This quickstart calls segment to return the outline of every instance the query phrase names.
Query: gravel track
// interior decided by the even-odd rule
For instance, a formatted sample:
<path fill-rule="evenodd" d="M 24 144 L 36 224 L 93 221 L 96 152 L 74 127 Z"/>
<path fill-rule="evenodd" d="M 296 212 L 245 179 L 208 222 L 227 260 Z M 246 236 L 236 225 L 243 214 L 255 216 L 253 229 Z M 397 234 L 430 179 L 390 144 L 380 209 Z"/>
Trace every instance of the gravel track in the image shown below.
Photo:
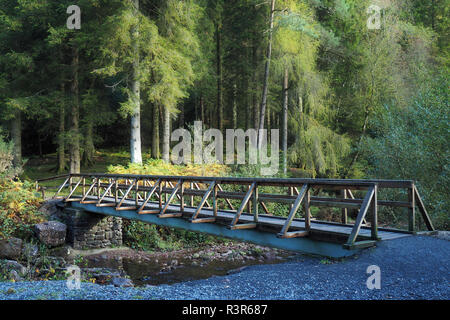
<path fill-rule="evenodd" d="M 432 299 L 449 300 L 450 296 L 450 241 L 424 236 L 413 236 L 379 243 L 377 249 L 368 249 L 358 256 L 339 262 L 331 262 L 325 259 L 306 256 L 299 256 L 289 262 L 273 265 L 260 265 L 249 267 L 238 273 L 196 281 L 142 288 L 118 288 L 87 283 L 82 283 L 81 290 L 68 290 L 64 281 L 0 283 L 0 300 L 26 300 L 30 299 L 59 300 L 82 300 L 163 299 L 218 299 L 222 300 L 257 299 L 299 299 L 303 300 L 314 299 Z M 369 276 L 366 271 L 369 265 L 378 265 L 381 270 L 381 289 L 368 290 L 366 281 Z"/>

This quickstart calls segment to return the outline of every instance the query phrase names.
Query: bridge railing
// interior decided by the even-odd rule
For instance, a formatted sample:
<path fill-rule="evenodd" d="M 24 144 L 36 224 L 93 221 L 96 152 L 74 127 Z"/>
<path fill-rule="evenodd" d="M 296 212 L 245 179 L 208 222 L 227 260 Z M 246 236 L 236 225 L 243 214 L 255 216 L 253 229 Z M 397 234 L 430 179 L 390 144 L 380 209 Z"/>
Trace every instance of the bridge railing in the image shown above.
<path fill-rule="evenodd" d="M 263 223 L 260 218 L 272 215 L 266 204 L 272 202 L 288 205 L 287 215 L 278 233 L 278 237 L 285 238 L 309 236 L 311 229 L 311 206 L 323 206 L 341 208 L 341 225 L 349 225 L 347 210 L 353 208 L 359 211 L 345 246 L 350 248 L 369 245 L 378 239 L 378 230 L 389 230 L 378 226 L 378 206 L 409 208 L 409 232 L 415 232 L 415 206 L 419 208 L 428 230 L 433 230 L 433 226 L 415 185 L 412 180 L 356 180 L 284 178 L 241 178 L 219 177 L 176 176 L 123 175 L 113 174 L 72 174 L 55 177 L 64 181 L 56 191 L 54 198 L 60 196 L 64 190 L 66 194 L 62 198 L 67 202 L 77 201 L 88 204 L 94 204 L 99 207 L 113 207 L 117 210 L 134 210 L 140 214 L 158 214 L 159 218 L 181 217 L 189 213 L 191 223 L 214 223 L 219 217 L 218 212 L 232 213 L 232 218 L 228 228 L 232 230 L 241 229 L 252 229 Z M 407 189 L 408 201 L 378 200 L 379 189 Z M 296 216 L 303 205 L 303 216 L 304 228 L 290 231 L 293 220 L 297 222 Z M 362 228 L 370 228 L 370 241 L 356 241 Z M 319 196 L 319 190 L 326 190 L 338 195 L 334 197 Z M 266 187 L 275 187 L 276 193 L 265 192 Z M 364 196 L 356 199 L 356 192 Z M 324 223 L 315 219 L 313 223 Z M 260 207 L 265 213 L 259 212 Z"/>

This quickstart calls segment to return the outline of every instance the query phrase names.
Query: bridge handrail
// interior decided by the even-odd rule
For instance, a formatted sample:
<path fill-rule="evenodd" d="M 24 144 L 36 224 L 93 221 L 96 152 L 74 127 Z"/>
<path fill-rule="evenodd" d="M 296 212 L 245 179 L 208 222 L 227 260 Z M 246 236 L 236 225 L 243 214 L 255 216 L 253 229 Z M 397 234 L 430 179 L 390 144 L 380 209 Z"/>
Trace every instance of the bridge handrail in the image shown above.
<path fill-rule="evenodd" d="M 181 178 L 186 181 L 213 181 L 227 183 L 250 183 L 255 182 L 262 185 L 280 184 L 287 185 L 297 185 L 306 183 L 316 185 L 352 185 L 356 186 L 369 187 L 373 184 L 377 184 L 379 188 L 408 188 L 413 186 L 415 182 L 412 180 L 404 180 L 366 179 L 345 179 L 303 178 L 266 178 L 222 177 L 198 176 L 182 176 L 148 175 L 126 174 L 85 173 L 78 174 L 70 174 L 74 177 L 92 177 L 115 178 L 119 177 L 133 179 L 159 179 L 175 181 Z"/>
<path fill-rule="evenodd" d="M 279 236 L 284 238 L 305 236 L 309 233 L 310 225 L 310 206 L 326 206 L 346 208 L 342 210 L 342 224 L 347 225 L 347 207 L 359 207 L 359 212 L 346 245 L 347 248 L 354 248 L 360 230 L 366 222 L 365 215 L 370 216 L 371 241 L 377 240 L 378 224 L 377 210 L 379 205 L 393 207 L 407 207 L 409 211 L 409 232 L 415 232 L 415 206 L 417 205 L 429 230 L 434 230 L 433 226 L 413 180 L 353 179 L 276 178 L 213 177 L 195 176 L 166 176 L 131 174 L 79 173 L 56 176 L 38 180 L 36 186 L 40 182 L 66 178 L 54 197 L 58 195 L 64 187 L 69 187 L 70 192 L 64 201 L 78 201 L 70 198 L 80 185 L 83 189 L 82 203 L 92 190 L 96 190 L 98 200 L 94 201 L 99 205 L 108 192 L 112 197 L 114 189 L 116 204 L 119 200 L 118 191 L 122 193 L 120 203 L 116 210 L 127 210 L 140 208 L 140 213 L 156 213 L 155 210 L 144 210 L 145 205 L 153 193 L 159 198 L 160 217 L 178 217 L 182 215 L 164 213 L 173 199 L 179 198 L 181 211 L 184 207 L 184 197 L 189 196 L 193 207 L 193 196 L 203 196 L 203 200 L 197 209 L 192 222 L 197 223 L 210 222 L 216 218 L 218 208 L 217 199 L 226 199 L 228 205 L 236 215 L 230 228 L 234 229 L 255 228 L 258 223 L 258 205 L 262 205 L 267 214 L 269 213 L 263 201 L 290 203 L 290 213 Z M 377 195 L 380 188 L 388 189 L 403 188 L 408 190 L 408 201 L 400 201 L 378 200 Z M 305 207 L 305 225 L 306 231 L 299 231 L 287 232 L 302 202 Z M 340 198 L 310 197 L 310 188 L 341 190 L 344 197 Z M 289 195 L 282 194 L 258 193 L 258 186 L 268 186 L 289 187 Z M 211 208 L 207 198 L 212 198 L 213 204 L 214 218 L 196 218 L 205 203 Z M 239 218 L 246 206 L 251 214 L 251 205 L 253 201 L 254 223 L 238 223 Z M 235 192 L 223 191 L 220 184 L 231 184 L 247 186 L 248 190 L 244 192 Z M 130 198 L 129 193 L 133 190 L 135 206 L 120 208 L 124 200 Z M 362 199 L 356 199 L 350 190 L 366 190 L 366 196 Z M 238 211 L 234 208 L 229 199 L 243 199 Z M 197 183 L 209 183 L 209 188 L 205 191 L 199 187 Z M 87 193 L 85 181 L 93 179 Z M 158 185 L 151 186 L 150 181 L 158 181 Z M 166 199 L 163 208 L 162 199 L 164 194 Z M 106 190 L 101 198 L 100 189 Z M 147 198 L 147 191 L 151 191 L 151 195 Z M 184 184 L 189 184 L 190 188 L 185 188 Z M 138 192 L 144 192 L 144 198 Z M 104 179 L 108 179 L 109 183 L 105 183 Z M 302 191 L 297 190 L 302 185 Z M 143 205 L 139 204 L 146 199 Z"/>

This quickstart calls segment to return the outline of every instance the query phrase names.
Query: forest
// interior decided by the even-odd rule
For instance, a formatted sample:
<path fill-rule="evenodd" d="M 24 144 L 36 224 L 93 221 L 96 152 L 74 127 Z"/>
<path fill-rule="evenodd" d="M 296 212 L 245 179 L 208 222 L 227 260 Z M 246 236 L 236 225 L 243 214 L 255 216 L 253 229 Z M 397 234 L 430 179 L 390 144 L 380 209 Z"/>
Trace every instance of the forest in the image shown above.
<path fill-rule="evenodd" d="M 280 129 L 280 167 L 277 177 L 415 179 L 438 229 L 448 229 L 450 171 L 449 156 L 450 133 L 448 100 L 449 50 L 449 3 L 445 0 L 153 0 L 0 0 L 0 177 L 27 180 L 64 173 L 92 172 L 98 170 L 99 161 L 121 155 L 120 161 L 111 160 L 107 165 L 144 166 L 149 163 L 170 163 L 171 132 L 179 127 L 193 130 L 194 121 L 202 121 L 205 128 L 228 129 Z M 72 4 L 80 7 L 79 28 L 68 28 L 74 13 L 67 10 Z M 245 166 L 234 166 L 231 174 L 258 174 Z M 47 169 L 38 169 L 43 162 Z"/>

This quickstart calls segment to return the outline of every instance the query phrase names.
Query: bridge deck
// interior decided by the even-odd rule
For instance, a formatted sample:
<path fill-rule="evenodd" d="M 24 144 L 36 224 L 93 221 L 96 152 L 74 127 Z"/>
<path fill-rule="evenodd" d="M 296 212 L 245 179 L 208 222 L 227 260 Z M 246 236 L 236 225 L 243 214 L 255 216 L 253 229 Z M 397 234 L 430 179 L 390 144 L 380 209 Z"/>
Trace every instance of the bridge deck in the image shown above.
<path fill-rule="evenodd" d="M 316 233 L 316 237 L 328 235 L 335 235 L 340 239 L 341 237 L 346 239 L 353 229 L 353 224 L 344 224 L 329 222 L 312 220 L 310 233 Z M 272 215 L 260 214 L 258 224 L 268 227 L 263 231 L 278 233 L 285 223 L 285 217 L 280 217 Z M 401 230 L 386 229 L 379 228 L 378 235 L 381 240 L 390 240 L 411 235 Z M 226 225 L 234 218 L 235 212 L 227 210 L 218 210 L 217 215 L 218 221 L 215 223 Z M 290 230 L 305 230 L 305 219 L 293 219 Z M 371 239 L 371 227 L 362 226 L 358 237 L 361 239 Z M 199 218 L 210 218 L 214 217 L 213 208 L 205 208 L 200 211 Z M 183 218 L 188 219 L 194 214 L 196 207 L 184 206 Z M 240 218 L 241 223 L 252 223 L 254 218 L 252 214 L 243 212 Z M 145 207 L 146 210 L 159 210 L 159 203 L 155 202 L 148 202 Z M 167 212 L 176 213 L 180 212 L 180 206 L 176 204 L 168 205 Z M 113 197 L 105 197 L 101 203 L 116 203 Z M 124 205 L 135 206 L 135 200 L 124 200 Z M 89 196 L 85 199 L 98 200 L 96 196 Z M 139 204 L 142 205 L 143 201 L 139 201 Z M 326 238 L 332 239 L 331 236 Z"/>

